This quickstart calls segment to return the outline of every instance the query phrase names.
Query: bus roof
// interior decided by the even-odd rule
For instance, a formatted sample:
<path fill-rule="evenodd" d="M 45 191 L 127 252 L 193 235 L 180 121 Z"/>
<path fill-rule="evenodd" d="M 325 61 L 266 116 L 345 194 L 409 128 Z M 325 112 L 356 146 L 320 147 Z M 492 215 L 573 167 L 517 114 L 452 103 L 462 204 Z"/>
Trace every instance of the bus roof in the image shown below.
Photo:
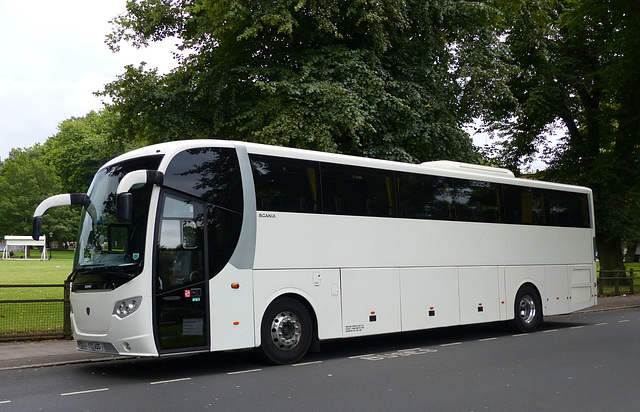
<path fill-rule="evenodd" d="M 284 157 L 289 157 L 315 161 L 408 172 L 474 180 L 482 180 L 492 182 L 586 193 L 591 193 L 590 189 L 585 187 L 528 179 L 518 178 L 509 170 L 501 168 L 444 160 L 425 162 L 421 164 L 417 164 L 325 152 L 239 141 L 204 139 L 193 139 L 160 143 L 133 150 L 117 157 L 106 163 L 103 167 L 119 162 L 137 157 L 161 154 L 167 156 L 160 168 L 166 167 L 167 162 L 176 154 L 184 150 L 201 147 L 235 147 L 244 146 L 248 153 Z"/>

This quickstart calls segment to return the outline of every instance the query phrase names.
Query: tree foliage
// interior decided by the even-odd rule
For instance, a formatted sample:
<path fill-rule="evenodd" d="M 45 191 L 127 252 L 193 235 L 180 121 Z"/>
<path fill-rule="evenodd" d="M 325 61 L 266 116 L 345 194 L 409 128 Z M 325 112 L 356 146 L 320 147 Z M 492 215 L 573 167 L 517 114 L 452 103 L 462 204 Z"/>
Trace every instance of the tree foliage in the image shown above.
<path fill-rule="evenodd" d="M 559 146 L 548 153 L 551 168 L 545 173 L 545 178 L 592 187 L 594 194 L 598 248 L 602 267 L 606 269 L 622 268 L 621 240 L 640 228 L 637 217 L 638 201 L 631 194 L 637 193 L 640 184 L 638 163 L 640 159 L 640 73 L 637 69 L 640 58 L 640 7 L 632 0 L 609 1 L 595 0 L 523 0 L 511 1 L 497 0 L 496 4 L 503 12 L 504 17 L 501 35 L 511 55 L 504 63 L 511 68 L 507 83 L 511 96 L 490 106 L 484 118 L 507 139 L 504 146 L 503 159 L 513 167 L 548 142 L 549 132 L 557 122 L 562 122 L 566 133 Z"/>
<path fill-rule="evenodd" d="M 436 159 L 474 160 L 475 156 L 469 137 L 460 127 L 480 110 L 485 99 L 506 93 L 493 79 L 498 72 L 496 55 L 503 51 L 492 30 L 495 10 L 481 1 L 363 0 L 181 0 L 141 0 L 127 2 L 127 13 L 115 19 L 115 29 L 107 41 L 116 51 L 120 42 L 129 41 L 140 48 L 151 42 L 173 37 L 179 39 L 183 55 L 177 69 L 165 75 L 140 67 L 129 66 L 117 80 L 107 86 L 103 94 L 111 99 L 110 108 L 118 113 L 115 140 L 133 140 L 144 143 L 201 137 L 244 140 L 415 162 Z"/>
<path fill-rule="evenodd" d="M 31 233 L 33 212 L 39 203 L 50 196 L 62 193 L 85 193 L 99 167 L 111 158 L 123 153 L 125 149 L 109 144 L 107 137 L 112 129 L 114 117 L 109 111 L 91 112 L 83 117 L 67 119 L 58 126 L 58 132 L 43 144 L 22 150 L 15 149 L 11 152 L 10 157 L 0 164 L 0 235 L 27 235 Z M 43 222 L 42 234 L 53 233 L 53 239 L 63 243 L 75 240 L 79 221 L 79 208 L 56 208 L 49 210 Z"/>
<path fill-rule="evenodd" d="M 58 127 L 58 132 L 47 140 L 41 148 L 42 153 L 46 162 L 53 167 L 61 182 L 63 193 L 85 193 L 99 167 L 110 159 L 124 152 L 126 149 L 116 146 L 110 145 L 108 140 L 115 118 L 110 112 L 106 111 L 98 113 L 93 111 L 82 117 L 73 117 L 62 122 Z"/>
<path fill-rule="evenodd" d="M 23 150 L 14 149 L 4 162 L 0 176 L 0 227 L 0 235 L 30 235 L 32 230 L 33 213 L 37 205 L 44 199 L 52 195 L 60 193 L 62 187 L 61 182 L 53 167 L 45 163 L 38 154 L 38 148 Z M 68 241 L 75 239 L 78 216 L 77 212 L 68 209 L 59 209 L 50 211 L 43 224 L 42 230 L 43 234 L 53 233 L 53 240 Z"/>

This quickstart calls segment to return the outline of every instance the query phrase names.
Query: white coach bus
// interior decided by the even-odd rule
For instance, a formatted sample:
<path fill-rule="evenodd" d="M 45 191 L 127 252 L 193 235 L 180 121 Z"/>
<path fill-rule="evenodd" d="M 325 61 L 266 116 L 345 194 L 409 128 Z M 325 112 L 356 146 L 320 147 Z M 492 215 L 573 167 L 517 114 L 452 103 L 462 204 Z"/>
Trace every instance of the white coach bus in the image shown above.
<path fill-rule="evenodd" d="M 123 355 L 150 356 L 259 347 L 275 364 L 296 362 L 323 340 L 507 320 L 518 332 L 534 331 L 545 315 L 564 314 L 596 304 L 596 280 L 592 194 L 588 188 L 519 179 L 507 170 L 442 161 L 417 165 L 240 142 L 207 140 L 191 140 L 154 145 L 123 154 L 102 166 L 86 194 L 57 195 L 43 201 L 34 213 L 34 237 L 39 235 L 43 213 L 50 207 L 76 204 L 84 205 L 71 280 L 72 325 L 78 349 Z"/>

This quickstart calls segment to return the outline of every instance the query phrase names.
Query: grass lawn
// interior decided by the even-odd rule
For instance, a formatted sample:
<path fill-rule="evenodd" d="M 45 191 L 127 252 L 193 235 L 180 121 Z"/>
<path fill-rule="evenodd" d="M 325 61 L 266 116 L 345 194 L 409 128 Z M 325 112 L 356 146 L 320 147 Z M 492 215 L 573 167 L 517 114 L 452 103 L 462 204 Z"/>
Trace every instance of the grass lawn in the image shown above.
<path fill-rule="evenodd" d="M 73 263 L 73 251 L 52 251 L 52 259 L 43 261 L 37 260 L 0 260 L 0 285 L 23 284 L 43 284 L 62 285 L 71 272 Z M 35 299 L 59 299 L 63 298 L 63 290 L 61 286 L 57 288 L 0 288 L 0 300 Z"/>
<path fill-rule="evenodd" d="M 13 334 L 30 334 L 35 333 L 39 334 L 55 332 L 63 330 L 64 304 L 61 302 L 17 303 L 4 303 L 0 302 L 0 336 L 5 336 Z"/>
<path fill-rule="evenodd" d="M 43 261 L 37 260 L 22 260 L 18 259 L 8 260 L 0 260 L 0 284 L 62 284 L 69 274 L 71 273 L 73 261 L 73 251 L 53 251 L 51 259 Z"/>
<path fill-rule="evenodd" d="M 35 302 L 33 303 L 0 303 L 0 335 L 9 336 L 13 334 L 28 334 L 36 332 L 38 334 L 62 330 L 64 313 L 62 302 Z M 0 260 L 0 285 L 24 285 L 37 284 L 50 285 L 62 285 L 71 272 L 73 261 L 73 251 L 52 251 L 51 260 L 42 261 L 38 260 Z M 0 301 L 7 300 L 63 299 L 64 295 L 63 286 L 56 287 L 0 288 Z M 38 256 L 37 251 L 31 256 Z"/>

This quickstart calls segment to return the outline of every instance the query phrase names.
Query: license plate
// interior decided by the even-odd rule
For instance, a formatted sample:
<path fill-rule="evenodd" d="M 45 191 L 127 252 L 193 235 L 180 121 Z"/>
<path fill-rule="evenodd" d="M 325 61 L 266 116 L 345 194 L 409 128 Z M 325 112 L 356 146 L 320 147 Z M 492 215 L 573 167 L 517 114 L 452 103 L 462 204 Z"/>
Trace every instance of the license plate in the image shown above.
<path fill-rule="evenodd" d="M 79 345 L 79 349 L 84 351 L 97 352 L 104 353 L 105 351 L 104 344 L 101 342 L 81 342 Z"/>

